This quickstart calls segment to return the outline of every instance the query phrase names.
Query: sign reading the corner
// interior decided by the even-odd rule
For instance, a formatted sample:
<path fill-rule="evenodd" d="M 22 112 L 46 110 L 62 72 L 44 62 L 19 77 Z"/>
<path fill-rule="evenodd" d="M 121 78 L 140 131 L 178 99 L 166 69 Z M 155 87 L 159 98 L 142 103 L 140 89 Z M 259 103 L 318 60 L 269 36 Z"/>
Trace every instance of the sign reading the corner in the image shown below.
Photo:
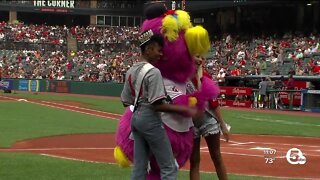
<path fill-rule="evenodd" d="M 44 7 L 61 8 L 75 8 L 75 1 L 73 0 L 34 0 L 33 2 L 34 6 L 39 7 Z"/>

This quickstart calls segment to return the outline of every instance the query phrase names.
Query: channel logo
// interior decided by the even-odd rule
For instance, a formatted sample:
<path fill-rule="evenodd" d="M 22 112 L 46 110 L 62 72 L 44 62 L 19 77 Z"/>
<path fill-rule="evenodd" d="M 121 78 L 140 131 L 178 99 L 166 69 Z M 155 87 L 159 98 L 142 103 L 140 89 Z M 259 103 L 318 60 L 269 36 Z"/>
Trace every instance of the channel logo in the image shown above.
<path fill-rule="evenodd" d="M 301 164 L 301 165 L 306 163 L 306 158 L 303 154 L 301 150 L 297 148 L 292 148 L 290 149 L 289 149 L 286 155 L 286 158 L 289 163 L 295 165 Z"/>

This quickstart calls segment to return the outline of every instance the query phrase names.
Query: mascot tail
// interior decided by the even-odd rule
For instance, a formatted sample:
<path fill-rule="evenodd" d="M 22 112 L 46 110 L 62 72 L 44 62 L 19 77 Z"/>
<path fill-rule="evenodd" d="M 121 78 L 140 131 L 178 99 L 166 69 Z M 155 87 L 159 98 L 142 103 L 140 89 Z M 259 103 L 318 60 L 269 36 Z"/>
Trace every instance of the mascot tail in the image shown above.
<path fill-rule="evenodd" d="M 114 149 L 114 157 L 117 163 L 120 167 L 129 167 L 131 163 L 129 163 L 133 161 L 133 140 L 129 138 L 131 131 L 130 122 L 132 114 L 132 107 L 128 107 L 125 111 L 119 122 L 118 127 L 116 134 L 116 142 L 117 146 Z"/>

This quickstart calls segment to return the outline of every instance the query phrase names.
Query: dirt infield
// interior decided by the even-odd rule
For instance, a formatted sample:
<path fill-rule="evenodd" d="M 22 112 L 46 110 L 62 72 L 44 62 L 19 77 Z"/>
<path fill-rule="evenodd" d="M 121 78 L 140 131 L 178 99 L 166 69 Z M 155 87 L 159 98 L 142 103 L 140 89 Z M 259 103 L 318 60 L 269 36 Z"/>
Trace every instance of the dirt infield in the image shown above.
<path fill-rule="evenodd" d="M 238 135 L 233 135 L 230 143 L 222 142 L 222 154 L 225 161 L 228 173 L 247 175 L 267 176 L 287 178 L 320 178 L 319 174 L 320 154 L 319 156 L 320 146 L 320 138 L 304 138 L 290 137 L 268 136 Z M 18 142 L 9 149 L 2 149 L 0 152 L 30 152 L 43 155 L 62 158 L 96 162 L 109 162 L 114 163 L 113 154 L 113 148 L 115 145 L 114 134 L 83 134 L 79 135 L 57 136 Z M 302 165 L 292 165 L 288 163 L 285 157 L 288 150 L 294 147 L 299 148 L 307 159 L 307 163 Z M 201 164 L 201 170 L 207 172 L 213 172 L 214 168 L 211 162 L 209 154 L 205 144 L 202 144 L 201 155 L 202 159 Z M 258 148 L 270 148 L 276 150 L 275 154 L 267 154 L 261 149 L 255 149 Z M 273 163 L 266 161 L 265 157 L 273 158 Z M 183 168 L 188 170 L 188 164 Z"/>
<path fill-rule="evenodd" d="M 307 138 L 299 137 L 277 136 L 249 135 L 241 135 L 233 134 L 229 143 L 222 141 L 221 147 L 223 157 L 225 161 L 228 173 L 247 175 L 265 176 L 287 178 L 299 178 L 320 179 L 319 167 L 320 163 L 320 138 Z M 28 152 L 62 158 L 87 161 L 108 163 L 114 163 L 113 154 L 113 148 L 115 145 L 114 134 L 83 134 L 77 135 L 58 136 L 42 138 L 18 142 L 8 149 L 0 149 L 0 152 Z M 55 108 L 59 108 L 116 120 L 121 116 L 117 114 L 103 112 L 79 107 L 81 105 L 73 102 L 69 102 L 62 104 L 57 102 L 45 101 L 29 101 L 27 102 L 38 104 Z M 287 162 L 286 154 L 290 148 L 299 148 L 303 153 L 307 160 L 305 164 L 292 165 Z M 201 171 L 213 172 L 214 168 L 205 144 L 202 144 L 201 153 Z M 18 99 L 9 97 L 0 97 L 0 101 L 12 101 Z M 315 115 L 319 116 L 319 114 L 294 112 L 303 116 L 307 114 Z M 281 111 L 279 112 L 291 114 L 292 112 Z M 183 169 L 188 169 L 188 163 Z M 272 110 L 270 113 L 274 113 Z"/>

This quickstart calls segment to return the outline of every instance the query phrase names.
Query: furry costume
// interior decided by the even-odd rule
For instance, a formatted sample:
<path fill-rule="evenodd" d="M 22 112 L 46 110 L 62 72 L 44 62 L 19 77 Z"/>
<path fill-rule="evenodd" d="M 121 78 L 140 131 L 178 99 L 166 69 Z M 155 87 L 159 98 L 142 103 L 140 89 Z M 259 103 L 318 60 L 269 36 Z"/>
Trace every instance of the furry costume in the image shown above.
<path fill-rule="evenodd" d="M 199 91 L 188 95 L 186 93 L 186 88 L 188 80 L 195 74 L 195 64 L 192 57 L 197 54 L 206 54 L 210 47 L 210 43 L 208 33 L 205 29 L 200 26 L 193 27 L 190 21 L 190 17 L 187 12 L 181 10 L 173 11 L 166 11 L 163 4 L 155 3 L 146 9 L 147 20 L 144 21 L 141 30 L 142 32 L 150 29 L 156 33 L 161 33 L 164 37 L 163 57 L 154 65 L 161 71 L 166 89 L 173 100 L 173 104 L 192 106 L 196 106 L 200 109 L 204 108 L 206 102 L 210 99 L 216 98 L 219 93 L 219 87 L 213 81 L 206 77 L 202 78 L 201 87 Z M 184 115 L 180 115 L 169 113 L 162 113 L 162 119 L 172 146 L 173 151 L 179 167 L 183 167 L 190 156 L 192 151 L 193 142 L 192 119 Z M 114 152 L 115 157 L 120 166 L 129 166 L 128 160 L 133 161 L 133 141 L 130 137 L 130 120 L 132 112 L 128 107 L 120 120 L 116 137 L 117 146 Z M 155 160 L 152 156 L 150 162 L 150 170 L 148 175 L 148 179 L 160 179 L 160 172 Z"/>

